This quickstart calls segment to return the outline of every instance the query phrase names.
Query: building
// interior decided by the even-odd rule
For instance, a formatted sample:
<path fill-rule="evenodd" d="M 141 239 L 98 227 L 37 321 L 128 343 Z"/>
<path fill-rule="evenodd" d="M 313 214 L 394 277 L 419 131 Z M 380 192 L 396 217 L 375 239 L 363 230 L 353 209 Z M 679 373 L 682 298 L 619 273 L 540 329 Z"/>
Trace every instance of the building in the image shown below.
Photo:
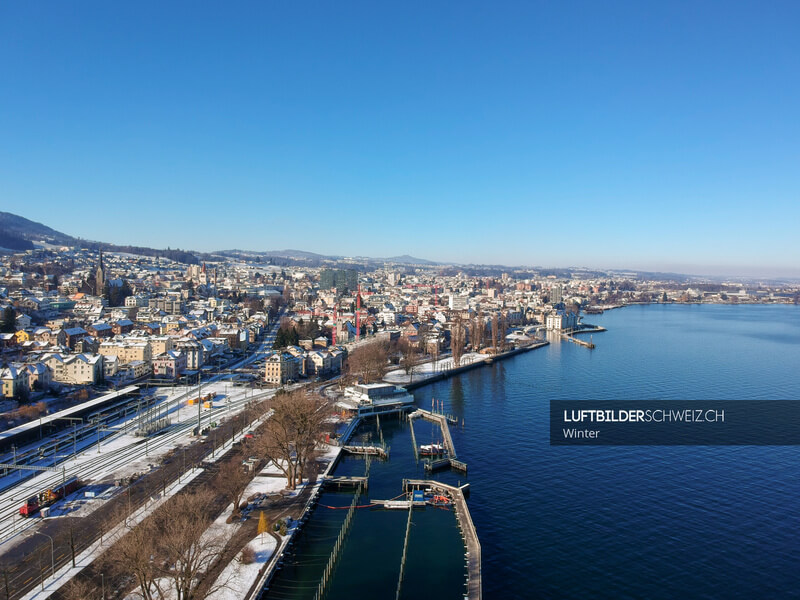
<path fill-rule="evenodd" d="M 570 331 L 576 328 L 578 324 L 578 318 L 576 314 L 572 312 L 567 312 L 560 310 L 553 313 L 548 314 L 546 318 L 546 326 L 547 330 L 560 331 Z"/>
<path fill-rule="evenodd" d="M 341 404 L 344 408 L 355 411 L 359 415 L 366 415 L 403 410 L 414 405 L 414 399 L 405 388 L 398 387 L 392 384 L 382 383 L 375 383 L 350 386 L 345 388 L 344 399 L 336 404 Z"/>
<path fill-rule="evenodd" d="M 336 289 L 338 293 L 352 292 L 358 290 L 358 271 L 347 269 L 323 269 L 320 273 L 320 289 L 325 290 Z"/>
<path fill-rule="evenodd" d="M 21 390 L 27 390 L 26 377 L 24 371 L 13 366 L 9 366 L 4 368 L 0 369 L 0 383 L 2 386 L 2 396 L 5 398 L 12 398 L 23 392 Z"/>
<path fill-rule="evenodd" d="M 180 296 L 170 296 L 166 297 L 150 298 L 148 302 L 148 307 L 152 310 L 158 310 L 163 311 L 168 314 L 179 315 L 184 312 L 185 308 L 183 300 Z"/>
<path fill-rule="evenodd" d="M 549 298 L 550 304 L 556 304 L 562 302 L 563 298 L 563 289 L 561 285 L 556 284 L 556 285 L 551 286 L 550 291 Z"/>
<path fill-rule="evenodd" d="M 80 327 L 70 328 L 64 329 L 66 345 L 71 349 L 74 349 L 77 342 L 83 338 L 89 335 L 87 331 Z"/>
<path fill-rule="evenodd" d="M 468 310 L 468 297 L 461 295 L 452 295 L 452 293 L 449 297 L 449 301 L 448 305 L 451 310 Z"/>
<path fill-rule="evenodd" d="M 152 358 L 152 350 L 150 344 L 146 341 L 114 340 L 104 342 L 100 344 L 98 351 L 102 356 L 115 355 L 119 358 L 121 364 L 129 363 L 135 361 L 143 361 L 149 363 Z"/>
<path fill-rule="evenodd" d="M 202 344 L 193 340 L 179 340 L 174 344 L 174 348 L 186 356 L 186 368 L 192 370 L 196 370 L 202 367 L 205 361 L 205 352 Z"/>
<path fill-rule="evenodd" d="M 41 362 L 48 366 L 52 372 L 52 380 L 59 383 L 85 385 L 93 385 L 103 380 L 103 359 L 101 355 L 75 354 L 63 356 L 55 353 L 44 356 Z"/>
<path fill-rule="evenodd" d="M 132 380 L 138 379 L 147 376 L 149 376 L 152 371 L 150 362 L 147 362 L 139 360 L 135 360 L 125 364 L 120 365 L 119 372 L 123 379 Z"/>
<path fill-rule="evenodd" d="M 287 352 L 277 352 L 267 357 L 265 364 L 265 371 L 264 382 L 272 384 L 281 385 L 290 381 L 296 381 L 299 376 L 300 370 L 299 358 Z"/>
<path fill-rule="evenodd" d="M 108 338 L 113 337 L 114 334 L 112 326 L 110 324 L 101 322 L 97 322 L 92 324 L 87 327 L 87 332 L 92 336 L 99 338 Z"/>
<path fill-rule="evenodd" d="M 179 351 L 171 350 L 156 357 L 152 361 L 153 375 L 159 377 L 176 378 L 186 370 L 187 366 L 187 359 L 186 355 Z"/>

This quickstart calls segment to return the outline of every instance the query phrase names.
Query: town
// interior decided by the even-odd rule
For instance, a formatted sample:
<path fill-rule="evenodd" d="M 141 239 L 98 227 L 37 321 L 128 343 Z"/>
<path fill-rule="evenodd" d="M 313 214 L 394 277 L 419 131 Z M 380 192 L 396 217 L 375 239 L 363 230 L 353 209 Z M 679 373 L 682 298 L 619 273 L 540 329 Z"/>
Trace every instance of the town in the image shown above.
<path fill-rule="evenodd" d="M 110 507 L 128 502 L 123 524 L 137 514 L 144 532 L 161 518 L 186 519 L 176 505 L 197 515 L 201 503 L 207 513 L 190 545 L 208 537 L 207 531 L 232 520 L 277 537 L 260 559 L 244 560 L 254 551 L 231 533 L 221 534 L 191 578 L 191 597 L 218 597 L 220 570 L 256 561 L 247 575 L 229 572 L 227 578 L 239 582 L 235 597 L 256 597 L 271 575 L 291 523 L 284 515 L 305 513 L 342 451 L 388 457 L 383 445 L 353 446 L 346 442 L 361 418 L 411 410 L 414 401 L 407 388 L 546 344 L 554 336 L 594 348 L 594 342 L 579 334 L 605 331 L 583 320 L 596 314 L 637 304 L 718 303 L 797 304 L 799 289 L 796 285 L 645 278 L 635 273 L 460 266 L 405 260 L 283 258 L 255 253 L 193 255 L 187 252 L 138 253 L 45 243 L 23 251 L 7 251 L 0 259 L 0 452 L 3 525 L 0 529 L 0 561 L 8 598 L 45 597 L 59 589 L 63 597 L 84 597 L 101 580 L 104 598 L 131 588 L 124 567 L 113 579 L 98 571 L 106 532 L 116 526 L 119 545 L 133 527 L 92 519 L 83 547 L 75 544 L 73 529 L 57 519 L 76 505 L 88 514 L 121 515 Z M 275 427 L 305 403 L 320 419 L 308 433 L 305 459 L 296 437 L 277 450 Z M 450 443 L 421 445 L 420 454 L 434 456 L 431 466 L 467 470 Z M 36 532 L 53 540 L 49 561 L 18 548 L 48 549 Z M 268 471 L 277 480 L 259 489 L 254 474 Z M 448 417 L 433 411 L 416 411 L 447 428 Z M 327 479 L 360 486 L 366 479 Z M 186 486 L 196 486 L 191 494 L 177 494 Z M 143 593 L 155 582 L 139 581 Z"/>
<path fill-rule="evenodd" d="M 526 332 L 578 330 L 582 316 L 636 303 L 797 303 L 797 286 L 760 285 L 642 280 L 631 274 L 586 275 L 578 271 L 561 276 L 510 271 L 494 276 L 471 275 L 452 266 L 390 264 L 368 271 L 354 260 L 350 268 L 284 266 L 231 260 L 187 265 L 169 259 L 62 247 L 7 254 L 0 258 L 0 357 L 4 417 L 10 425 L 24 415 L 9 418 L 9 411 L 33 404 L 41 410 L 86 398 L 100 391 L 150 379 L 176 380 L 231 363 L 253 346 L 271 322 L 281 319 L 274 352 L 267 357 L 261 373 L 249 368 L 240 377 L 274 385 L 310 378 L 340 375 L 352 346 L 372 339 L 395 343 L 393 361 L 412 362 L 452 350 L 454 322 L 467 324 L 464 346 L 479 352 Z"/>

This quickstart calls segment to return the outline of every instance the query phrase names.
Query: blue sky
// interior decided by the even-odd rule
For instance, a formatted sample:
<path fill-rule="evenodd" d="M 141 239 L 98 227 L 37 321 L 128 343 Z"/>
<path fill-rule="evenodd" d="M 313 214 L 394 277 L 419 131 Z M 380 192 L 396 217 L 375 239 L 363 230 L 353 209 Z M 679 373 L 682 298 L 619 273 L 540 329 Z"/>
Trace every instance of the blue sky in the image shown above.
<path fill-rule="evenodd" d="M 0 207 L 86 239 L 201 250 L 295 248 L 330 254 L 384 256 L 403 254 L 459 262 L 659 269 L 696 273 L 800 276 L 797 227 L 800 222 L 800 9 L 798 2 L 481 2 L 424 3 L 338 2 L 75 2 L 3 2 L 0 18 Z"/>

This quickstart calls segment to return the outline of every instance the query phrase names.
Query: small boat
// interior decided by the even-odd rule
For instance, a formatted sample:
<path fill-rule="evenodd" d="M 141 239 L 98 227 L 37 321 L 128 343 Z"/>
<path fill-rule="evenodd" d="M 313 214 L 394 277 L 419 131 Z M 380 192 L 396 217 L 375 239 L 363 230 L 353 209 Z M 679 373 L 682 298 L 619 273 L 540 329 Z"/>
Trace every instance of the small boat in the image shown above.
<path fill-rule="evenodd" d="M 441 455 L 445 453 L 445 449 L 441 443 L 434 443 L 436 444 L 420 445 L 420 455 L 425 456 L 436 456 Z"/>

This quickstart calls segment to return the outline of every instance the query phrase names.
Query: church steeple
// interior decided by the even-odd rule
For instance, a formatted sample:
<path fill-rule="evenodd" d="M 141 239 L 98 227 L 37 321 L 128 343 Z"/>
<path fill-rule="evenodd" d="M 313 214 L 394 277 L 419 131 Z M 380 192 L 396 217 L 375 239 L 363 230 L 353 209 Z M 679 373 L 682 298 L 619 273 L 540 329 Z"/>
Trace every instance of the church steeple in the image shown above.
<path fill-rule="evenodd" d="M 95 288 L 96 286 L 95 294 L 99 296 L 103 293 L 104 286 L 105 282 L 105 276 L 103 266 L 103 262 L 102 249 L 100 252 L 99 263 L 96 271 L 95 278 Z"/>

